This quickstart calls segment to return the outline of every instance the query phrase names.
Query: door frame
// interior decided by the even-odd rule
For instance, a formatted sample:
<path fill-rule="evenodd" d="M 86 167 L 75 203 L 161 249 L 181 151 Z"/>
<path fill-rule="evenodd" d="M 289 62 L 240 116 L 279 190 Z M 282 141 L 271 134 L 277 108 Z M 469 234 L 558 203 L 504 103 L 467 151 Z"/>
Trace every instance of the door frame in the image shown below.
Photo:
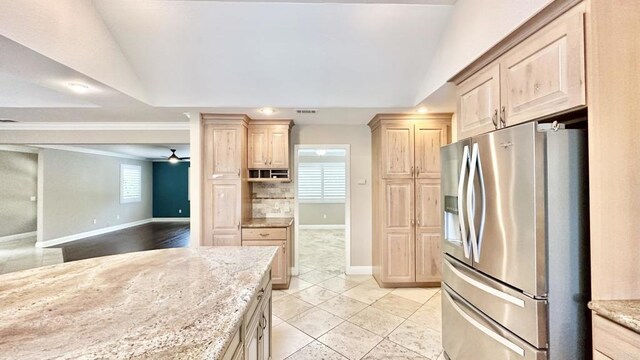
<path fill-rule="evenodd" d="M 345 150 L 345 227 L 344 231 L 345 237 L 345 273 L 349 273 L 351 266 L 351 222 L 350 199 L 350 182 L 351 178 L 350 173 L 350 144 L 294 144 L 294 175 L 292 181 L 294 185 L 295 193 L 294 220 L 294 228 L 295 232 L 294 241 L 294 266 L 292 270 L 292 275 L 299 275 L 299 230 L 300 226 L 299 221 L 299 203 L 298 186 L 297 182 L 298 176 L 299 158 L 298 153 L 299 149 L 314 149 L 316 148 Z"/>

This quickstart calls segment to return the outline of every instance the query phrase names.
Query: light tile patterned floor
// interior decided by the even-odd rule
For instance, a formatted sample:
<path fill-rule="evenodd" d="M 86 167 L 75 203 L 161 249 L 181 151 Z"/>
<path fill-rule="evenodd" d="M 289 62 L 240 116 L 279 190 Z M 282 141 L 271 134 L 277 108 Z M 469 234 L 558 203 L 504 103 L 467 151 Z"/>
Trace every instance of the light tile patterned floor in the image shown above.
<path fill-rule="evenodd" d="M 370 275 L 349 276 L 344 274 L 344 233 L 340 230 L 300 230 L 300 275 L 292 279 L 291 286 L 287 291 L 273 291 L 273 360 L 289 359 L 294 360 L 323 359 L 327 360 L 362 359 L 374 360 L 389 359 L 423 359 L 442 360 L 440 293 L 440 288 L 381 289 Z"/>
<path fill-rule="evenodd" d="M 0 243 L 0 274 L 29 269 L 44 266 L 63 263 L 62 249 L 58 248 L 35 248 L 36 238 L 34 237 L 28 238 Z"/>
<path fill-rule="evenodd" d="M 294 278 L 298 290 L 274 291 L 273 317 L 273 360 L 290 359 L 300 360 L 325 359 L 442 359 L 440 293 L 440 288 L 380 289 L 371 276 L 353 276 L 339 275 L 314 285 L 309 283 L 301 285 L 302 280 Z M 346 282 L 355 286 L 341 286 Z"/>

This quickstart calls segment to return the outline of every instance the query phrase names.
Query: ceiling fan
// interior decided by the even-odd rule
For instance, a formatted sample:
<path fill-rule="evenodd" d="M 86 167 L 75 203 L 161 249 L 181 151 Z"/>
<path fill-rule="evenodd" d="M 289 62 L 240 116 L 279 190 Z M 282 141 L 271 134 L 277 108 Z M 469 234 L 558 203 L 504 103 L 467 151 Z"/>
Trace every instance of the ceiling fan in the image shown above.
<path fill-rule="evenodd" d="M 181 161 L 190 159 L 190 157 L 179 157 L 175 154 L 176 150 L 177 149 L 170 149 L 172 153 L 168 158 L 168 162 L 172 164 L 175 164 Z"/>

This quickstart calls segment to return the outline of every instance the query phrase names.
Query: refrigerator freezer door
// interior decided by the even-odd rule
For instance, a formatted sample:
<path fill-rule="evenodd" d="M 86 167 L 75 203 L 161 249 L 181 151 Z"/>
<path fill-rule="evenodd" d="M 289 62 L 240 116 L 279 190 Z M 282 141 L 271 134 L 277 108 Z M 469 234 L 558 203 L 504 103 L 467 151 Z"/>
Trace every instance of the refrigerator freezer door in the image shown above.
<path fill-rule="evenodd" d="M 535 348 L 488 318 L 451 290 L 448 286 L 444 285 L 442 295 L 442 307 L 443 319 L 447 319 L 443 324 L 443 347 L 446 354 L 451 360 L 544 360 L 548 358 L 546 351 Z"/>
<path fill-rule="evenodd" d="M 549 340 L 547 328 L 548 312 L 547 301 L 533 299 L 521 293 L 495 281 L 450 257 L 445 255 L 443 262 L 443 279 L 444 283 L 480 311 L 521 338 L 538 348 L 547 348 Z"/>
<path fill-rule="evenodd" d="M 450 255 L 467 264 L 471 265 L 471 246 L 468 240 L 468 232 L 469 228 L 466 218 L 466 205 L 467 181 L 469 170 L 469 157 L 470 151 L 469 146 L 469 142 L 467 140 L 441 147 L 441 189 L 443 209 L 442 216 L 442 248 L 443 252 Z"/>
<path fill-rule="evenodd" d="M 474 259 L 474 267 L 484 273 L 500 281 L 534 296 L 542 297 L 547 294 L 545 263 L 545 251 L 544 150 L 544 134 L 536 131 L 535 122 L 498 131 L 472 139 L 472 147 L 477 145 L 479 161 L 484 179 L 484 188 L 480 189 L 481 183 L 477 179 L 474 183 L 476 193 L 484 192 L 486 203 L 475 201 L 475 215 L 473 228 L 478 229 L 484 224 L 484 231 L 481 242 L 477 243 L 479 250 Z M 481 217 L 483 205 L 486 209 L 485 219 Z"/>

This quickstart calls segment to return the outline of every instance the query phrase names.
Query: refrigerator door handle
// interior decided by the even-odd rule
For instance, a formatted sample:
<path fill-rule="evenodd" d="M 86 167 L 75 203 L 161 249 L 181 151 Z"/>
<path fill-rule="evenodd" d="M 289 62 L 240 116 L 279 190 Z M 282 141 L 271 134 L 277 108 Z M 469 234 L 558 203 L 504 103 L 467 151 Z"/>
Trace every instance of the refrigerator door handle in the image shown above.
<path fill-rule="evenodd" d="M 481 157 L 479 151 L 478 145 L 474 143 L 474 149 L 476 153 L 477 161 L 477 169 L 479 182 L 481 193 L 481 216 L 479 229 L 476 243 L 476 247 L 474 250 L 474 261 L 479 263 L 481 252 L 483 239 L 484 229 L 486 218 L 486 193 L 483 173 L 482 168 Z"/>
<path fill-rule="evenodd" d="M 460 226 L 462 243 L 463 247 L 464 255 L 466 258 L 470 258 L 470 246 L 469 241 L 467 237 L 467 230 L 465 224 L 463 208 L 464 208 L 464 191 L 465 179 L 470 160 L 469 155 L 469 146 L 465 145 L 463 149 L 462 161 L 461 162 L 460 176 L 458 186 L 458 198 L 457 196 L 458 204 L 459 224 Z"/>
<path fill-rule="evenodd" d="M 470 242 L 472 247 L 474 262 L 480 262 L 480 249 L 484 230 L 484 226 L 486 215 L 486 196 L 479 152 L 479 148 L 477 143 L 474 143 L 472 149 L 470 170 L 468 183 L 467 204 L 467 208 L 470 232 Z M 474 198 L 475 194 L 474 187 L 476 172 L 477 170 L 481 193 L 481 218 L 479 230 L 476 234 L 475 226 L 475 203 Z"/>
<path fill-rule="evenodd" d="M 445 295 L 449 297 L 452 308 L 463 318 L 469 323 L 475 327 L 480 331 L 491 338 L 515 353 L 521 357 L 524 357 L 525 353 L 524 349 L 523 349 L 509 340 L 491 329 L 490 327 L 486 326 L 468 314 L 462 309 L 461 309 L 459 304 L 449 292 L 445 291 Z"/>

